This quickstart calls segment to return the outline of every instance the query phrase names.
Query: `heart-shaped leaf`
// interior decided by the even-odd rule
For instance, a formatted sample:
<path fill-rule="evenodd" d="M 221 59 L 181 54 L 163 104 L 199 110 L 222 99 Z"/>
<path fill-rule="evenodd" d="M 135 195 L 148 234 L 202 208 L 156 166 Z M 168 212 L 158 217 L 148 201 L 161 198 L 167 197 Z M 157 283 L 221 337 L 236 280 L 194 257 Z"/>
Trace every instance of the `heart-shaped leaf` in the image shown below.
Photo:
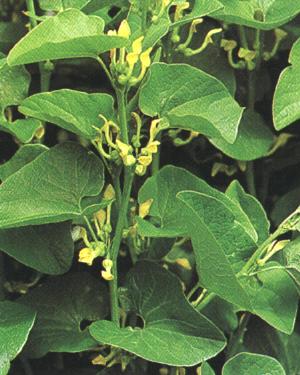
<path fill-rule="evenodd" d="M 223 7 L 223 8 L 214 13 L 213 17 L 224 21 L 227 23 L 234 23 L 264 30 L 269 30 L 282 25 L 288 22 L 296 16 L 300 11 L 300 6 L 298 1 L 289 2 L 287 3 L 280 0 L 265 1 L 257 0 L 219 0 Z"/>
<path fill-rule="evenodd" d="M 7 228 L 30 225 L 52 223 L 64 221 L 76 218 L 84 214 L 84 210 L 88 207 L 81 205 L 83 198 L 97 196 L 101 191 L 104 183 L 103 168 L 103 164 L 95 154 L 87 152 L 83 147 L 75 143 L 68 142 L 57 146 L 43 153 L 33 161 L 22 168 L 7 179 L 0 187 L 0 228 Z"/>
<path fill-rule="evenodd" d="M 291 334 L 294 326 L 298 303 L 297 291 L 292 280 L 281 265 L 269 263 L 252 274 L 238 276 L 245 263 L 256 249 L 256 244 L 252 241 L 224 203 L 213 197 L 194 192 L 183 192 L 178 195 L 189 208 L 191 215 L 187 220 L 190 226 L 190 230 L 200 284 L 209 291 L 215 293 L 227 301 L 239 306 L 241 310 L 245 309 L 259 316 L 280 331 Z"/>
<path fill-rule="evenodd" d="M 270 224 L 265 211 L 263 207 L 259 201 L 255 197 L 251 195 L 246 193 L 240 183 L 235 179 L 229 186 L 226 191 L 226 195 L 236 202 L 247 215 L 250 221 L 253 225 L 258 235 L 258 239 L 257 243 L 260 244 L 266 240 L 269 236 Z"/>
<path fill-rule="evenodd" d="M 104 120 L 99 117 L 99 114 L 111 120 L 114 116 L 114 100 L 110 95 L 98 93 L 90 94 L 74 90 L 63 89 L 56 91 L 36 94 L 24 100 L 18 110 L 27 116 L 33 117 L 42 121 L 53 123 L 69 131 L 88 139 L 94 139 L 97 135 L 97 131 L 94 127 L 99 128 L 103 125 Z"/>
<path fill-rule="evenodd" d="M 79 352 L 95 347 L 96 343 L 90 335 L 85 323 L 105 318 L 108 304 L 107 291 L 106 287 L 87 273 L 78 273 L 57 277 L 49 280 L 44 284 L 32 290 L 17 301 L 37 311 L 37 316 L 36 323 L 30 335 L 25 349 L 27 355 L 34 358 L 42 356 L 49 352 Z"/>
<path fill-rule="evenodd" d="M 5 375 L 8 373 L 10 365 L 10 361 L 14 359 L 22 350 L 28 338 L 29 333 L 33 326 L 35 319 L 35 314 L 33 310 L 27 307 L 17 303 L 8 301 L 2 301 L 0 304 L 0 374 Z"/>
<path fill-rule="evenodd" d="M 103 33 L 104 25 L 104 21 L 100 18 L 96 16 L 88 16 L 77 9 L 69 9 L 59 13 L 55 16 L 48 18 L 32 30 L 13 47 L 8 56 L 8 62 L 11 66 L 31 63 L 49 60 L 86 57 L 97 58 L 98 55 L 111 49 L 125 47 L 127 44 L 127 39 L 116 36 L 109 36 Z"/>
<path fill-rule="evenodd" d="M 249 353 L 241 353 L 235 356 L 225 363 L 222 371 L 222 375 L 272 375 L 286 375 L 285 371 L 279 362 L 275 359 L 271 357 L 263 355 Z"/>
<path fill-rule="evenodd" d="M 251 309 L 251 305 L 247 294 L 243 289 L 239 281 L 235 275 L 243 265 L 245 259 L 251 256 L 254 243 L 251 243 L 251 239 L 246 233 L 241 225 L 236 221 L 234 216 L 230 210 L 218 199 L 202 193 L 190 192 L 181 192 L 178 196 L 186 205 L 190 213 L 190 218 L 188 222 L 190 226 L 190 230 L 200 284 L 205 288 L 232 303 L 247 309 Z"/>
<path fill-rule="evenodd" d="M 42 273 L 55 275 L 64 273 L 68 271 L 71 265 L 73 257 L 74 247 L 73 241 L 71 235 L 71 227 L 69 222 L 64 223 L 52 224 L 44 225 L 28 226 L 20 228 L 16 228 L 0 230 L 0 250 L 29 267 L 33 268 Z"/>
<path fill-rule="evenodd" d="M 300 73 L 300 38 L 294 45 L 289 56 L 289 63 L 292 65 L 288 67 L 281 73 L 275 91 L 273 105 L 273 113 L 274 125 L 277 130 L 281 130 L 294 122 L 300 118 L 300 102 L 299 98 L 300 90 L 300 81 L 299 77 Z"/>
<path fill-rule="evenodd" d="M 202 133 L 211 137 L 223 137 L 227 142 L 232 143 L 236 140 L 239 124 L 242 114 L 242 109 L 230 94 L 222 82 L 202 71 L 185 64 L 172 64 L 156 63 L 151 66 L 148 78 L 142 87 L 139 99 L 139 105 L 143 113 L 152 117 L 158 116 L 167 120 L 171 127 L 181 128 Z"/>
<path fill-rule="evenodd" d="M 65 9 L 72 8 L 81 9 L 91 1 L 92 0 L 39 0 L 39 4 L 41 9 L 43 10 L 50 11 L 60 11 Z"/>
<path fill-rule="evenodd" d="M 279 263 L 275 262 L 268 262 L 265 266 L 258 270 L 257 274 L 249 277 L 245 276 L 240 279 L 244 289 L 249 296 L 252 307 L 250 311 L 260 317 L 279 331 L 289 334 L 293 333 L 298 306 L 298 297 L 296 288 L 292 279 Z"/>
<path fill-rule="evenodd" d="M 247 215 L 238 206 L 238 205 L 225 195 L 209 186 L 206 182 L 183 169 L 173 166 L 166 166 L 159 171 L 155 176 L 148 178 L 140 190 L 138 198 L 140 204 L 150 199 L 153 200 L 149 215 L 154 220 L 144 220 L 137 217 L 139 233 L 143 236 L 154 237 L 173 237 L 185 235 L 189 232 L 186 219 L 187 211 L 185 206 L 181 201 L 177 199 L 177 193 L 186 190 L 194 191 L 206 194 L 219 199 L 232 211 L 236 219 L 255 242 L 258 239 L 257 234 Z"/>
<path fill-rule="evenodd" d="M 118 328 L 113 322 L 105 321 L 99 321 L 92 324 L 89 331 L 97 341 L 119 347 L 135 354 L 147 360 L 177 366 L 192 366 L 215 355 L 222 350 L 225 344 L 224 337 L 220 331 L 208 320 L 191 306 L 184 297 L 181 284 L 175 276 L 154 263 L 147 261 L 143 261 L 138 263 L 128 276 L 127 285 L 130 300 L 136 314 L 142 318 L 144 324 L 144 328 Z"/>
<path fill-rule="evenodd" d="M 30 145 L 25 145 L 19 148 L 19 149 L 14 155 L 11 159 L 2 165 L 0 165 L 0 180 L 4 181 L 11 175 L 18 171 L 21 168 L 33 160 L 44 152 L 48 150 L 46 146 L 39 144 L 28 144 Z"/>
<path fill-rule="evenodd" d="M 237 138 L 233 144 L 228 143 L 225 139 L 220 138 L 213 138 L 209 139 L 211 143 L 225 154 L 235 159 L 245 161 L 251 161 L 263 157 L 267 155 L 274 141 L 274 136 L 267 126 L 265 124 L 261 116 L 254 112 L 248 110 L 244 112 L 238 131 Z"/>

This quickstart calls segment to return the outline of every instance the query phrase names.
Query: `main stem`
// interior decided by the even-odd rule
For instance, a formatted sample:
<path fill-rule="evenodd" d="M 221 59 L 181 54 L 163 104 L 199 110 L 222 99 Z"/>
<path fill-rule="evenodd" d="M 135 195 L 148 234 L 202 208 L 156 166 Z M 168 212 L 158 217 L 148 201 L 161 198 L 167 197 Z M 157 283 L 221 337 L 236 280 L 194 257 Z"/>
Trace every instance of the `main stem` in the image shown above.
<path fill-rule="evenodd" d="M 39 65 L 40 77 L 40 90 L 41 92 L 45 92 L 49 90 L 50 85 L 51 75 L 52 74 L 50 70 L 45 69 L 44 64 L 43 62 L 38 64 Z M 27 9 L 30 14 L 29 18 L 30 20 L 31 29 L 35 28 L 38 24 L 36 18 L 36 14 L 34 0 L 26 0 L 26 3 Z"/>
<path fill-rule="evenodd" d="M 127 221 L 127 215 L 133 180 L 134 176 L 134 170 L 130 167 L 125 167 L 124 172 L 124 183 L 123 190 L 117 223 L 111 249 L 111 259 L 113 263 L 112 272 L 114 279 L 110 283 L 110 295 L 111 315 L 112 321 L 116 323 L 119 327 L 120 323 L 119 305 L 118 296 L 118 271 L 117 264 L 118 256 L 123 234 L 123 231 Z M 116 91 L 118 105 L 119 121 L 121 135 L 121 139 L 123 142 L 128 144 L 128 129 L 127 118 L 126 97 L 124 88 Z"/>

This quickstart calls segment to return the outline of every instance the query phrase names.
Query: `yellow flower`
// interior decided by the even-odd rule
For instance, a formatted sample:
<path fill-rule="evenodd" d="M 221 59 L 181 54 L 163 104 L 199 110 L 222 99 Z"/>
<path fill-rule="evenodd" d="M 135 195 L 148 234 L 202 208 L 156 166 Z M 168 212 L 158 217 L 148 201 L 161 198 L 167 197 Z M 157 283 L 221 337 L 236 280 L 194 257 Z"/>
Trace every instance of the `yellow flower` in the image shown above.
<path fill-rule="evenodd" d="M 94 251 L 91 249 L 86 247 L 86 248 L 81 249 L 79 253 L 79 257 L 78 261 L 82 263 L 85 263 L 90 266 L 92 265 L 93 261 L 95 258 L 95 251 Z"/>
<path fill-rule="evenodd" d="M 113 274 L 112 276 L 111 270 L 113 266 L 113 264 L 112 260 L 108 259 L 104 259 L 102 263 L 103 268 L 106 269 L 103 271 L 102 269 L 101 274 L 102 276 L 105 280 L 110 281 L 114 279 Z"/>
<path fill-rule="evenodd" d="M 146 173 L 147 167 L 144 166 L 140 164 L 138 164 L 135 169 L 135 173 L 139 176 L 143 176 Z"/>
<path fill-rule="evenodd" d="M 124 165 L 129 167 L 135 164 L 136 162 L 136 158 L 132 155 L 128 155 L 123 158 Z"/>
<path fill-rule="evenodd" d="M 140 204 L 139 209 L 139 215 L 142 219 L 148 216 L 151 207 L 153 202 L 153 199 L 148 199 L 148 200 Z"/>
<path fill-rule="evenodd" d="M 139 164 L 140 164 L 146 167 L 150 165 L 152 162 L 152 154 L 148 154 L 150 155 L 143 155 L 138 158 L 138 160 Z"/>
<path fill-rule="evenodd" d="M 96 218 L 100 226 L 100 228 L 105 224 L 106 218 L 106 211 L 102 209 L 98 211 L 95 215 Z"/>
<path fill-rule="evenodd" d="M 180 20 L 183 16 L 183 14 L 184 10 L 188 9 L 190 5 L 189 2 L 183 2 L 185 3 L 178 4 L 176 7 L 175 15 L 174 17 L 174 21 L 176 21 Z"/>
<path fill-rule="evenodd" d="M 132 147 L 129 145 L 123 142 L 118 139 L 116 140 L 116 144 L 120 152 L 120 155 L 122 159 L 130 153 L 132 152 Z"/>
<path fill-rule="evenodd" d="M 110 183 L 106 188 L 104 192 L 104 199 L 107 200 L 111 200 L 115 198 L 115 191 L 112 185 Z"/>
<path fill-rule="evenodd" d="M 160 142 L 158 141 L 151 141 L 153 142 L 149 142 L 147 146 L 143 149 L 149 153 L 153 154 L 158 152 L 158 147 L 160 144 Z"/>
<path fill-rule="evenodd" d="M 158 125 L 160 124 L 161 120 L 162 119 L 155 119 L 153 120 L 152 121 L 150 127 L 150 141 L 154 141 L 155 138 L 158 132 Z"/>
<path fill-rule="evenodd" d="M 152 50 L 152 47 L 149 48 L 143 52 L 142 52 L 140 56 L 140 60 L 142 65 L 142 68 L 148 68 L 151 64 L 150 54 Z"/>
<path fill-rule="evenodd" d="M 133 68 L 136 63 L 137 63 L 139 56 L 137 53 L 129 52 L 131 53 L 128 53 L 126 57 L 126 61 L 128 64 L 130 73 L 132 73 Z"/>
<path fill-rule="evenodd" d="M 142 51 L 142 43 L 144 39 L 144 36 L 142 36 L 133 41 L 132 46 L 132 52 L 135 54 L 140 55 Z"/>
<path fill-rule="evenodd" d="M 127 20 L 126 19 L 121 22 L 121 23 L 118 30 L 118 36 L 123 37 L 127 39 L 129 39 L 129 38 L 131 34 L 131 30 Z"/>
<path fill-rule="evenodd" d="M 191 270 L 192 268 L 190 263 L 188 259 L 184 258 L 178 258 L 177 260 L 176 258 L 176 263 L 183 268 L 187 270 Z"/>

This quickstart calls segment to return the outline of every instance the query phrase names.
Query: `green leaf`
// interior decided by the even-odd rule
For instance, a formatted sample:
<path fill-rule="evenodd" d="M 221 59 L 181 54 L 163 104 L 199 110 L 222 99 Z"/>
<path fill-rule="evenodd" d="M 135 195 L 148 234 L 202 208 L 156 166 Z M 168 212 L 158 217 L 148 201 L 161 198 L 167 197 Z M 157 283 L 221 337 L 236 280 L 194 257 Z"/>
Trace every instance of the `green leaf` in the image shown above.
<path fill-rule="evenodd" d="M 219 19 L 228 23 L 232 23 L 252 27 L 257 29 L 268 30 L 278 27 L 292 20 L 300 11 L 300 4 L 296 1 L 287 3 L 280 0 L 265 1 L 257 0 L 219 0 L 224 7 L 210 16 Z"/>
<path fill-rule="evenodd" d="M 229 186 L 226 191 L 226 195 L 236 202 L 247 215 L 250 221 L 253 225 L 258 235 L 258 245 L 264 242 L 269 236 L 270 224 L 265 211 L 263 207 L 257 199 L 249 194 L 246 193 L 243 188 L 237 180 L 234 180 Z"/>
<path fill-rule="evenodd" d="M 290 334 L 293 332 L 298 306 L 298 296 L 297 291 L 292 279 L 279 263 L 275 262 L 268 262 L 267 265 L 258 270 L 257 274 L 252 277 L 243 277 L 240 279 L 243 286 L 250 298 L 252 306 L 252 312 L 260 317 L 275 328 L 285 333 Z"/>
<path fill-rule="evenodd" d="M 222 371 L 222 375 L 272 375 L 286 375 L 285 371 L 279 362 L 274 358 L 262 355 L 249 353 L 240 353 L 229 360 L 225 364 Z"/>
<path fill-rule="evenodd" d="M 192 10 L 187 12 L 187 14 L 177 21 L 172 23 L 172 26 L 176 26 L 183 25 L 183 24 L 191 22 L 195 19 L 203 17 L 207 15 L 209 15 L 218 10 L 222 8 L 222 5 L 219 0 L 195 0 L 194 5 Z"/>
<path fill-rule="evenodd" d="M 47 11 L 60 11 L 65 9 L 72 8 L 81 9 L 88 4 L 91 0 L 39 0 L 39 4 L 41 9 Z"/>
<path fill-rule="evenodd" d="M 152 117 L 158 116 L 167 120 L 171 127 L 176 127 L 198 132 L 211 137 L 222 137 L 232 144 L 235 140 L 238 132 L 238 127 L 242 114 L 242 109 L 232 97 L 222 82 L 198 69 L 185 64 L 173 64 L 155 63 L 151 66 L 147 81 L 142 87 L 139 99 L 139 105 L 143 113 Z"/>
<path fill-rule="evenodd" d="M 299 98 L 300 92 L 300 78 L 299 80 L 300 72 L 300 39 L 298 39 L 295 44 L 294 44 L 289 57 L 290 66 L 283 70 L 279 78 L 275 91 L 273 103 L 273 117 L 275 129 L 280 130 L 291 124 L 300 118 L 300 102 Z"/>
<path fill-rule="evenodd" d="M 30 309 L 17 303 L 8 301 L 2 301 L 0 304 L 0 375 L 7 375 L 9 368 L 9 362 L 13 360 L 22 350 L 27 340 L 29 333 L 32 328 L 35 318 L 35 313 Z"/>
<path fill-rule="evenodd" d="M 190 230 L 200 284 L 210 292 L 216 293 L 220 297 L 233 304 L 240 306 L 242 310 L 246 309 L 257 315 L 282 332 L 291 333 L 294 326 L 298 303 L 297 292 L 292 280 L 282 267 L 276 263 L 270 263 L 253 274 L 239 277 L 235 274 L 239 273 L 256 248 L 251 242 L 241 226 L 223 203 L 215 198 L 195 192 L 180 192 L 179 197 L 190 209 L 191 215 L 189 220 Z"/>
<path fill-rule="evenodd" d="M 114 118 L 114 100 L 110 95 L 98 93 L 90 94 L 74 90 L 63 89 L 56 91 L 36 94 L 24 100 L 19 107 L 19 111 L 27 116 L 33 117 L 42 121 L 53 123 L 69 131 L 88 139 L 94 139 L 97 135 L 97 130 L 93 127 L 101 128 L 105 121 L 99 117 L 99 113 L 108 119 Z"/>
<path fill-rule="evenodd" d="M 228 63 L 228 59 L 221 49 L 216 45 L 210 44 L 201 54 L 201 60 L 198 55 L 187 57 L 180 53 L 174 54 L 173 61 L 177 63 L 185 63 L 193 66 L 220 80 L 227 88 L 231 95 L 234 96 L 236 89 L 236 80 L 234 71 Z M 204 30 L 200 29 L 203 33 L 207 32 L 214 27 L 214 22 L 209 23 L 206 21 Z M 191 46 L 193 48 L 198 48 L 199 44 L 198 38 Z"/>
<path fill-rule="evenodd" d="M 70 223 L 59 223 L 46 225 L 0 230 L 0 249 L 20 262 L 45 274 L 61 274 L 67 271 L 70 267 L 72 262 L 74 247 L 71 235 L 71 230 Z M 0 167 L 0 179 L 3 181 L 23 167 L 35 159 L 44 152 L 49 149 L 45 146 L 36 143 L 35 145 L 26 145 L 20 148 L 14 156 L 6 163 Z"/>
<path fill-rule="evenodd" d="M 298 290 L 299 293 L 300 291 L 300 237 L 298 237 L 292 241 L 285 246 L 282 252 L 283 260 L 287 271 L 293 279 L 294 280 Z"/>
<path fill-rule="evenodd" d="M 31 119 L 20 119 L 13 121 L 7 121 L 5 114 L 5 109 L 10 106 L 17 105 L 27 96 L 30 83 L 30 76 L 24 67 L 8 67 L 5 57 L 0 60 L 0 130 L 9 133 L 18 138 L 21 142 L 26 143 L 32 139 L 36 131 L 41 125 L 39 121 Z"/>
<path fill-rule="evenodd" d="M 18 119 L 12 122 L 6 121 L 1 121 L 1 118 L 0 120 L 0 131 L 3 131 L 12 135 L 19 139 L 22 143 L 26 143 L 30 142 L 33 138 L 37 130 L 42 126 L 41 122 L 35 119 Z"/>
<path fill-rule="evenodd" d="M 148 178 L 142 187 L 139 192 L 138 200 L 140 204 L 150 199 L 154 199 L 150 210 L 150 217 L 154 220 L 150 221 L 137 218 L 138 224 L 138 231 L 142 236 L 155 237 L 174 237 L 187 235 L 189 232 L 187 225 L 186 216 L 187 212 L 186 207 L 181 201 L 176 198 L 178 192 L 185 190 L 189 190 L 204 193 L 217 198 L 222 201 L 233 212 L 236 219 L 245 229 L 250 236 L 256 241 L 257 239 L 257 234 L 248 217 L 231 199 L 217 190 L 212 188 L 204 181 L 181 168 L 170 166 L 166 166 L 159 171 L 155 176 Z"/>
<path fill-rule="evenodd" d="M 2 116 L 4 115 L 4 111 L 8 106 L 17 105 L 24 99 L 26 98 L 28 91 L 30 83 L 30 75 L 23 66 L 17 67 L 12 67 L 8 66 L 5 58 L 1 59 L 0 60 L 0 111 Z"/>
<path fill-rule="evenodd" d="M 261 116 L 254 112 L 248 110 L 244 112 L 239 128 L 237 138 L 233 144 L 228 143 L 226 140 L 219 137 L 215 138 L 209 139 L 212 144 L 226 155 L 238 160 L 249 161 L 261 158 L 267 155 L 274 141 L 274 136 L 267 126 L 265 124 Z"/>
<path fill-rule="evenodd" d="M 276 226 L 278 226 L 291 214 L 295 211 L 300 204 L 300 188 L 295 188 L 282 196 L 276 201 L 272 211 L 271 213 L 271 217 Z"/>
<path fill-rule="evenodd" d="M 84 214 L 84 210 L 81 204 L 84 198 L 89 197 L 96 196 L 101 192 L 104 182 L 103 169 L 103 165 L 99 158 L 94 154 L 86 151 L 82 146 L 69 142 L 57 146 L 43 153 L 33 161 L 22 168 L 7 179 L 0 187 L 0 228 L 4 229 L 12 227 L 60 222 L 79 217 Z"/>
<path fill-rule="evenodd" d="M 32 161 L 44 152 L 48 150 L 46 146 L 39 144 L 32 144 L 28 145 L 25 145 L 20 148 L 11 159 L 4 164 L 0 166 L 0 180 L 4 181 L 11 175 L 18 171 L 21 168 Z"/>
<path fill-rule="evenodd" d="M 15 45 L 8 55 L 8 62 L 10 66 L 26 64 L 48 60 L 71 58 L 88 57 L 97 58 L 98 55 L 111 49 L 125 47 L 127 44 L 127 39 L 116 36 L 108 36 L 103 33 L 104 23 L 102 19 L 96 16 L 88 16 L 76 9 L 69 9 L 47 19 L 41 23 L 31 31 Z"/>
<path fill-rule="evenodd" d="M 106 287 L 87 273 L 76 273 L 47 280 L 43 285 L 32 290 L 23 297 L 19 299 L 19 302 L 32 308 L 37 311 L 37 316 L 36 323 L 30 335 L 25 349 L 28 356 L 35 358 L 40 357 L 49 352 L 69 352 L 73 353 L 87 350 L 96 346 L 96 343 L 90 335 L 87 328 L 82 327 L 81 323 L 102 319 L 106 316 L 108 301 Z"/>
<path fill-rule="evenodd" d="M 179 279 L 161 267 L 149 261 L 142 261 L 137 264 L 134 269 L 130 271 L 127 281 L 127 286 L 135 313 L 143 319 L 144 328 L 119 328 L 111 321 L 99 321 L 91 325 L 90 332 L 95 339 L 100 342 L 122 348 L 143 358 L 150 361 L 177 366 L 192 366 L 217 354 L 224 348 L 225 340 L 221 332 L 208 320 L 194 309 L 185 299 Z"/>
<path fill-rule="evenodd" d="M 188 221 L 195 257 L 198 276 L 200 284 L 210 292 L 215 293 L 227 301 L 247 309 L 251 309 L 251 305 L 247 294 L 240 283 L 235 274 L 239 271 L 246 259 L 251 256 L 253 250 L 250 237 L 246 233 L 241 225 L 236 221 L 234 216 L 224 203 L 216 198 L 202 193 L 190 192 L 181 192 L 178 196 L 189 210 L 190 217 Z"/>
<path fill-rule="evenodd" d="M 298 355 L 300 342 L 299 327 L 296 327 L 296 331 L 289 335 L 280 332 L 262 322 L 256 320 L 251 322 L 247 327 L 247 332 L 245 336 L 244 343 L 245 346 L 249 351 L 270 356 L 275 358 L 279 361 L 286 371 L 287 375 L 298 375 L 300 370 L 300 359 Z"/>
<path fill-rule="evenodd" d="M 73 257 L 74 247 L 73 241 L 71 235 L 71 228 L 70 223 L 60 223 L 58 224 L 53 224 L 32 226 L 2 230 L 0 230 L 0 250 L 29 267 L 33 268 L 42 273 L 54 275 L 62 274 L 68 271 L 71 266 Z"/>

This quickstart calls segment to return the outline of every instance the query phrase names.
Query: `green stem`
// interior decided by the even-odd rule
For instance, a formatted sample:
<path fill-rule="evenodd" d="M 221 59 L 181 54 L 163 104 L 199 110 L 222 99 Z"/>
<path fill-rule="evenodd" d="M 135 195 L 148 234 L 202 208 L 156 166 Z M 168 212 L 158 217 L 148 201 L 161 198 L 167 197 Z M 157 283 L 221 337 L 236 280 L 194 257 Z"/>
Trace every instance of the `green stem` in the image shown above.
<path fill-rule="evenodd" d="M 88 219 L 85 215 L 84 218 L 84 219 L 86 223 L 90 233 L 93 239 L 96 243 L 98 243 L 98 239 Z"/>
<path fill-rule="evenodd" d="M 216 294 L 211 292 L 212 293 L 207 294 L 199 304 L 194 306 L 195 308 L 196 306 L 197 311 L 201 311 L 202 310 L 217 296 Z"/>
<path fill-rule="evenodd" d="M 257 263 L 257 261 L 264 253 L 271 243 L 275 240 L 281 235 L 287 232 L 289 230 L 280 226 L 277 230 L 264 241 L 252 255 L 238 274 L 237 276 L 242 276 L 246 274 L 251 269 L 253 265 Z"/>
<path fill-rule="evenodd" d="M 40 86 L 41 92 L 45 92 L 49 90 L 51 77 L 52 73 L 51 70 L 45 69 L 44 64 L 44 62 L 42 62 L 37 65 L 39 65 L 40 77 Z M 26 0 L 26 4 L 28 12 L 33 16 L 29 16 L 30 20 L 31 29 L 35 28 L 38 24 L 36 18 L 36 14 L 34 0 Z"/>
<path fill-rule="evenodd" d="M 125 91 L 124 89 L 117 89 L 116 93 L 118 106 L 119 118 L 119 123 L 121 134 L 121 141 L 122 141 L 127 144 L 129 143 L 128 131 L 127 122 L 127 107 Z"/>
<path fill-rule="evenodd" d="M 113 240 L 111 250 L 111 259 L 113 262 L 112 272 L 114 279 L 110 283 L 110 292 L 111 314 L 112 321 L 116 323 L 119 327 L 120 322 L 119 321 L 120 316 L 119 315 L 118 289 L 118 275 L 117 262 L 118 256 L 123 234 L 123 230 L 127 219 L 127 214 L 128 208 L 131 192 L 134 175 L 133 171 L 129 168 L 126 168 L 125 171 L 124 182 L 124 186 L 122 199 L 121 206 L 119 211 L 119 215 Z"/>
<path fill-rule="evenodd" d="M 244 26 L 238 26 L 239 37 L 240 39 L 241 44 L 245 49 L 249 49 L 246 33 Z"/>
<path fill-rule="evenodd" d="M 239 347 L 243 342 L 244 335 L 246 331 L 246 328 L 250 318 L 250 313 L 246 313 L 241 317 L 240 321 L 239 326 L 237 330 L 232 336 L 229 341 L 227 348 L 227 352 L 226 357 L 228 359 L 234 356 L 238 352 L 239 348 Z"/>

